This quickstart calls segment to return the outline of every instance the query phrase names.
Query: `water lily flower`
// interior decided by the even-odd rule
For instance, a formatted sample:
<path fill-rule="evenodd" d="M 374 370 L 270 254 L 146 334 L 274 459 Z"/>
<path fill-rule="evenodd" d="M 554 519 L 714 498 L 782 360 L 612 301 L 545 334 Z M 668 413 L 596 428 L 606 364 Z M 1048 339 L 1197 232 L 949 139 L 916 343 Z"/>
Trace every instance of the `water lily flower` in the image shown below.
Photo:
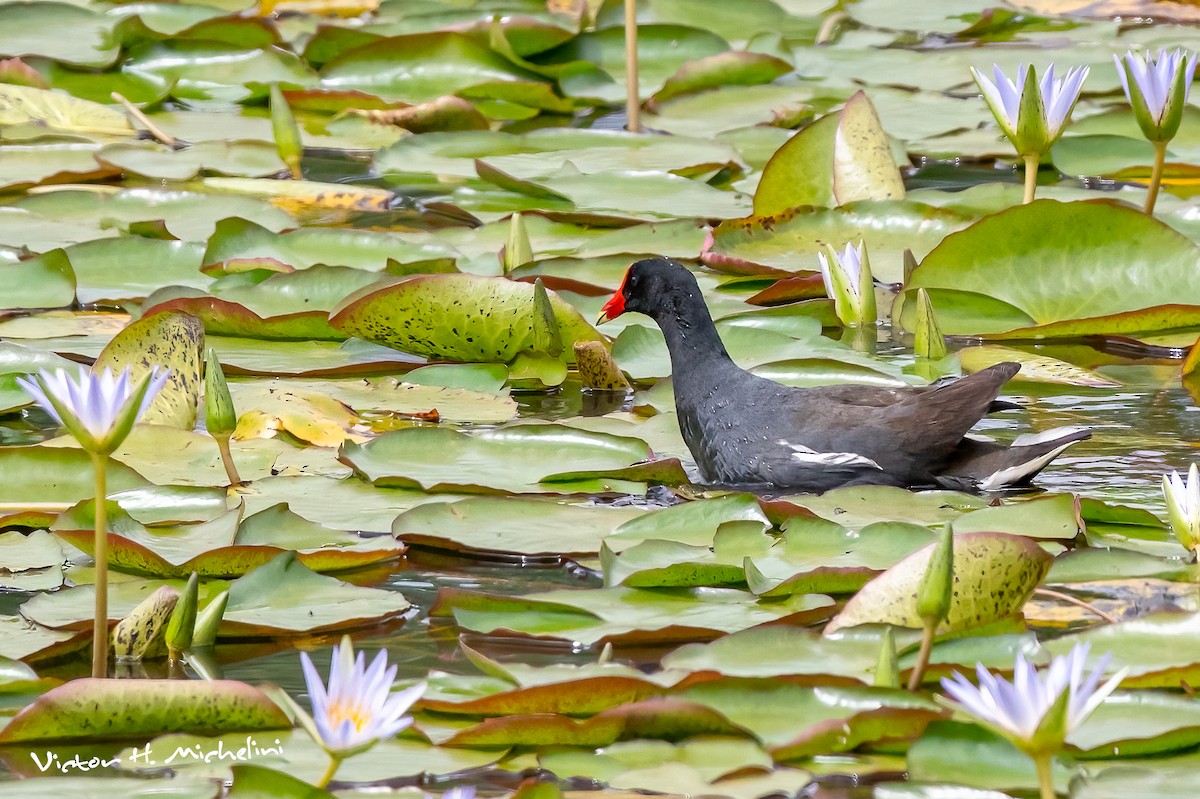
<path fill-rule="evenodd" d="M 825 245 L 825 252 L 818 252 L 821 274 L 827 295 L 834 300 L 836 316 L 846 325 L 874 325 L 877 320 L 876 300 L 873 279 L 864 243 L 860 241 L 856 248 L 848 243 L 841 255 L 829 245 Z"/>
<path fill-rule="evenodd" d="M 327 688 L 306 652 L 301 654 L 302 667 L 312 706 L 312 718 L 300 717 L 310 734 L 331 755 L 332 761 L 319 788 L 328 784 L 341 761 L 350 756 L 366 750 L 380 740 L 392 737 L 412 724 L 412 717 L 405 714 L 426 689 L 423 683 L 395 693 L 390 690 L 397 671 L 396 665 L 388 666 L 386 654 L 382 649 L 367 668 L 363 652 L 355 653 L 347 635 L 333 649 Z"/>
<path fill-rule="evenodd" d="M 1200 473 L 1197 466 L 1194 462 L 1189 470 L 1186 482 L 1174 470 L 1169 477 L 1164 475 L 1162 479 L 1162 488 L 1167 507 L 1169 523 L 1179 542 L 1196 557 L 1200 552 Z"/>
<path fill-rule="evenodd" d="M 1012 683 L 987 671 L 982 664 L 977 665 L 978 687 L 959 674 L 942 680 L 942 687 L 954 705 L 1028 754 L 1037 764 L 1042 796 L 1047 799 L 1055 796 L 1051 772 L 1052 758 L 1063 746 L 1067 737 L 1097 709 L 1125 676 L 1126 670 L 1122 669 L 1101 686 L 1100 679 L 1111 658 L 1109 654 L 1102 656 L 1091 673 L 1085 676 L 1084 667 L 1090 648 L 1087 643 L 1076 645 L 1067 655 L 1054 657 L 1049 668 L 1039 673 L 1019 652 L 1016 657 Z"/>
<path fill-rule="evenodd" d="M 1089 72 L 1086 66 L 1069 69 L 1062 78 L 1056 79 L 1053 64 L 1048 67 L 1040 83 L 1033 65 L 1023 64 L 1018 67 L 1016 81 L 1011 81 L 997 65 L 993 66 L 994 82 L 977 69 L 971 69 L 974 78 L 999 125 L 1026 163 L 1025 203 L 1032 201 L 1036 180 L 1037 166 L 1041 157 L 1061 135 Z"/>
<path fill-rule="evenodd" d="M 17 381 L 43 409 L 64 427 L 89 452 L 108 455 L 120 445 L 168 379 L 169 371 L 155 368 L 135 384 L 128 368 L 117 375 L 107 368 L 98 374 L 83 368 L 73 378 L 64 368 L 54 371 L 42 370 L 32 377 L 18 377 Z"/>
<path fill-rule="evenodd" d="M 1137 54 L 1130 51 L 1123 56 L 1114 55 L 1118 76 L 1144 135 L 1152 142 L 1168 141 L 1174 137 L 1181 123 L 1184 108 L 1196 68 L 1197 54 L 1180 49 L 1170 52 L 1159 50 L 1156 60 L 1151 53 Z"/>
<path fill-rule="evenodd" d="M 18 377 L 17 381 L 39 405 L 66 429 L 90 455 L 95 479 L 94 523 L 95 595 L 92 676 L 99 679 L 107 676 L 108 648 L 107 577 L 106 461 L 108 456 L 122 443 L 169 377 L 169 371 L 156 367 L 134 384 L 128 367 L 117 376 L 109 368 L 98 374 L 83 368 L 73 378 L 66 370 L 42 371 L 31 377 Z"/>
<path fill-rule="evenodd" d="M 1155 159 L 1145 209 L 1148 214 L 1153 212 L 1165 165 L 1166 145 L 1178 131 L 1196 68 L 1198 54 L 1180 49 L 1170 52 L 1159 50 L 1156 60 L 1151 53 L 1136 54 L 1129 50 L 1124 57 L 1113 55 L 1124 91 L 1143 134 L 1155 145 Z"/>

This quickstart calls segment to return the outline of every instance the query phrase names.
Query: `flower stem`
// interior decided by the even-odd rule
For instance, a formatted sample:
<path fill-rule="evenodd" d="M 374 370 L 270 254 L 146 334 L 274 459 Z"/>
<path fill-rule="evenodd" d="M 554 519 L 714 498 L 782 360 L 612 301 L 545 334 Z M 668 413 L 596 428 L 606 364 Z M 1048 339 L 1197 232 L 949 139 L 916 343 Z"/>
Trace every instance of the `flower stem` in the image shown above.
<path fill-rule="evenodd" d="M 641 132 L 637 42 L 638 36 L 636 0 L 625 0 L 624 6 L 625 14 L 626 81 L 627 85 L 627 130 L 631 132 Z"/>
<path fill-rule="evenodd" d="M 92 677 L 103 678 L 107 676 L 108 653 L 108 584 L 107 576 L 108 561 L 106 503 L 106 456 L 98 453 L 90 453 L 95 475 L 94 546 L 95 574 L 95 607 L 94 612 Z"/>
<path fill-rule="evenodd" d="M 331 754 L 329 764 L 325 772 L 314 786 L 322 789 L 328 786 L 342 762 L 342 758 L 336 755 Z"/>
<path fill-rule="evenodd" d="M 241 479 L 237 471 L 230 447 L 230 435 L 215 436 L 220 453 L 221 459 L 231 486 L 235 486 L 241 483 Z"/>
<path fill-rule="evenodd" d="M 935 619 L 931 622 L 927 621 L 924 629 L 917 661 L 911 673 L 907 687 L 909 691 L 916 691 L 920 686 L 928 666 L 937 620 Z"/>
<path fill-rule="evenodd" d="M 1024 196 L 1023 203 L 1028 204 L 1034 200 L 1040 156 L 1039 154 L 1023 156 L 1025 164 Z"/>
<path fill-rule="evenodd" d="M 1057 795 L 1054 785 L 1053 778 L 1053 757 L 1049 754 L 1041 754 L 1033 757 L 1037 770 L 1041 799 L 1056 799 Z"/>
<path fill-rule="evenodd" d="M 1166 141 L 1154 141 L 1155 156 L 1152 173 L 1144 208 L 1145 214 L 1153 214 L 1160 188 L 1164 170 L 1167 145 Z"/>

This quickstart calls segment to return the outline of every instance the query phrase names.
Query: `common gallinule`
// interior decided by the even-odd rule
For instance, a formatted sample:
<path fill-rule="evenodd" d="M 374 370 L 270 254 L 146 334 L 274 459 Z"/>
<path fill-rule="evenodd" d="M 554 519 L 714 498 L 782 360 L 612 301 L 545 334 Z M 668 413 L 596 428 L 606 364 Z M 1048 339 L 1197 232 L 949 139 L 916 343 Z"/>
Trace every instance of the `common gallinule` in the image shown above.
<path fill-rule="evenodd" d="M 920 387 L 885 388 L 851 385 L 808 388 L 789 387 L 744 371 L 731 360 L 719 336 L 692 272 L 668 258 L 652 258 L 633 263 L 619 288 L 602 308 L 601 322 L 631 311 L 649 315 L 663 331 L 670 355 L 676 407 L 682 435 L 696 461 L 703 481 L 725 485 L 754 485 L 814 491 L 850 484 L 879 484 L 909 487 L 933 486 L 989 490 L 1028 481 L 1070 444 L 1091 436 L 1084 428 L 1063 428 L 1036 435 L 1021 436 L 1009 446 L 967 436 L 969 429 L 988 412 L 1015 406 L 995 400 L 1002 386 L 1021 369 L 1018 363 L 1004 362 L 963 378 Z"/>

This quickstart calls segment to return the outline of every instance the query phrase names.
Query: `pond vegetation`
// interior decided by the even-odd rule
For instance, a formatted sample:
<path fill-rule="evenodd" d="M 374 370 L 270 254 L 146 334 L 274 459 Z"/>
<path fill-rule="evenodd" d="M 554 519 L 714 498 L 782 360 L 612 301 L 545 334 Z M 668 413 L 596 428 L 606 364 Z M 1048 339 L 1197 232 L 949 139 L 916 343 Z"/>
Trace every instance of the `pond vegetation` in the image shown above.
<path fill-rule="evenodd" d="M 1042 798 L 1194 795 L 1199 787 L 1200 483 L 1195 466 L 1200 322 L 1200 108 L 1189 94 L 1199 11 L 1186 2 L 1044 0 L 740 0 L 643 0 L 636 4 L 638 132 L 627 132 L 626 3 L 607 0 L 194 0 L 188 2 L 0 1 L 0 668 L 0 779 L 4 796 L 296 797 L 429 794 L 544 797 L 585 790 L 601 795 Z M 1027 487 L 847 485 L 827 491 L 707 486 L 679 427 L 667 342 L 651 319 L 616 305 L 631 262 L 662 256 L 692 272 L 724 346 L 737 366 L 788 386 L 905 389 L 1017 362 L 1022 368 L 975 431 L 1020 448 L 1065 427 L 1072 444 Z M 92 645 L 104 628 L 115 657 Z"/>

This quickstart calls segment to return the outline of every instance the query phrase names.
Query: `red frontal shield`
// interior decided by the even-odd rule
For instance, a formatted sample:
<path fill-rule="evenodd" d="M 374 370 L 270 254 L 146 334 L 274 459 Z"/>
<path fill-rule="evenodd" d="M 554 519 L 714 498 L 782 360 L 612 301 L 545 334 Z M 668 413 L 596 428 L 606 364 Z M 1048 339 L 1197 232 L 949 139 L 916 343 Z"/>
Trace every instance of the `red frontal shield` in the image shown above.
<path fill-rule="evenodd" d="M 625 312 L 625 303 L 624 290 L 625 280 L 623 279 L 622 284 L 607 301 L 603 307 L 597 321 L 597 324 L 611 320 L 616 318 Z"/>

